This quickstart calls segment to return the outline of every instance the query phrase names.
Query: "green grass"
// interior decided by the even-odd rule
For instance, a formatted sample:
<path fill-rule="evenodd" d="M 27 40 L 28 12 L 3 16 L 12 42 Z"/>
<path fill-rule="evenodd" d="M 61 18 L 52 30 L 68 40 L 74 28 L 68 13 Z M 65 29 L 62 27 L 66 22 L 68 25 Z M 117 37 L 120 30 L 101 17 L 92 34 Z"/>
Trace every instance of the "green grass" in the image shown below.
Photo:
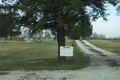
<path fill-rule="evenodd" d="M 69 69 L 67 70 L 72 69 L 80 69 L 80 68 L 88 66 L 89 62 L 87 58 L 85 57 L 84 56 L 82 52 L 80 52 L 80 50 L 75 43 L 75 41 L 71 40 L 70 40 L 66 42 L 66 46 L 71 46 L 73 42 L 74 48 L 74 64 L 72 65 L 71 57 L 67 57 L 67 62 L 63 62 L 60 66 L 58 61 L 57 59 L 58 55 L 57 54 L 58 47 L 57 46 L 57 41 L 51 42 L 47 41 L 39 42 L 41 43 L 36 42 L 32 42 L 28 43 L 24 41 L 8 41 L 11 43 L 1 42 L 0 43 L 0 70 L 14 70 L 18 69 L 17 70 L 21 69 L 38 70 L 62 70 Z"/>
<path fill-rule="evenodd" d="M 96 46 L 106 50 L 114 53 L 120 55 L 120 41 L 119 43 L 117 39 L 117 41 L 113 40 L 115 41 L 111 40 L 112 41 L 108 40 L 88 40 L 88 41 Z"/>

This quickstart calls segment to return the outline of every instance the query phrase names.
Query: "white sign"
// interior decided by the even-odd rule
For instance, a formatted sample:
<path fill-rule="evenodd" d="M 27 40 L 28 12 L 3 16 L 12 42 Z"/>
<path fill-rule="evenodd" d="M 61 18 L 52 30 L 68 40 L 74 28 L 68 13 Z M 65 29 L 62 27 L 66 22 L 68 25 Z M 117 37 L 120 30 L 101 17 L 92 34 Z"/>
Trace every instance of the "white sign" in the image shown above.
<path fill-rule="evenodd" d="M 60 56 L 73 56 L 73 47 L 71 46 L 60 46 Z"/>

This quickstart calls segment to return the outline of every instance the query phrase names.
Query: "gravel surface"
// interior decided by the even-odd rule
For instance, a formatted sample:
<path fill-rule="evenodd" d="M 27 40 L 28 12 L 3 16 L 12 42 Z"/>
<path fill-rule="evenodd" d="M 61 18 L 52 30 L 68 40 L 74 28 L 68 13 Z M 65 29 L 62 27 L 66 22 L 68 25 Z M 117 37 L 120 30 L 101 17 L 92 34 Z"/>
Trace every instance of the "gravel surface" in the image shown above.
<path fill-rule="evenodd" d="M 76 40 L 77 45 L 83 50 L 85 54 L 87 54 L 89 56 L 91 65 L 88 67 L 78 70 L 59 70 L 49 71 L 45 70 L 37 71 L 23 71 L 25 70 L 21 71 L 0 71 L 0 80 L 120 80 L 120 56 L 115 55 L 115 54 L 101 49 L 96 47 L 88 42 L 84 40 L 80 41 Z"/>

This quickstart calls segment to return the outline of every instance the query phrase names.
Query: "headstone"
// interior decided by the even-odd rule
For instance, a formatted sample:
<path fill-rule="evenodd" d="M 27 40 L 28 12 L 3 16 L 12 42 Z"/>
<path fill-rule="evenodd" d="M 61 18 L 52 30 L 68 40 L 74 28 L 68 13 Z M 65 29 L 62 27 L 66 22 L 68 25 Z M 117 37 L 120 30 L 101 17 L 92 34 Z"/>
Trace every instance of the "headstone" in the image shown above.
<path fill-rule="evenodd" d="M 7 37 L 4 37 L 4 41 L 8 40 L 7 39 Z"/>
<path fill-rule="evenodd" d="M 68 40 L 68 37 L 65 37 L 66 40 Z"/>
<path fill-rule="evenodd" d="M 65 41 L 69 40 L 68 39 L 68 37 L 65 37 Z"/>
<path fill-rule="evenodd" d="M 35 42 L 42 42 L 41 38 L 37 38 L 36 37 Z"/>
<path fill-rule="evenodd" d="M 33 40 L 33 38 L 29 38 L 31 39 L 32 42 Z"/>
<path fill-rule="evenodd" d="M 46 38 L 46 40 L 50 41 L 54 41 L 54 38 Z"/>
<path fill-rule="evenodd" d="M 25 42 L 28 38 L 24 38 Z"/>
<path fill-rule="evenodd" d="M 32 42 L 34 40 L 32 38 L 28 38 L 27 37 L 26 42 Z"/>
<path fill-rule="evenodd" d="M 54 39 L 53 38 L 49 38 L 49 41 L 54 41 Z"/>

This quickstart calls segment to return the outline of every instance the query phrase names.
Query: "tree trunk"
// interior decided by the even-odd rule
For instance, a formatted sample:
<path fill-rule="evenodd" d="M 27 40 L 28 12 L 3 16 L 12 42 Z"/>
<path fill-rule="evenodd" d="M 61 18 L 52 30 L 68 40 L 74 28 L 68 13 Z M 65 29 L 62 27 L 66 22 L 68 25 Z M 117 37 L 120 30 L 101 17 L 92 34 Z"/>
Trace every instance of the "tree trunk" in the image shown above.
<path fill-rule="evenodd" d="M 58 27 L 57 31 L 57 35 L 58 47 L 58 60 L 62 59 L 60 60 L 63 62 L 67 61 L 66 60 L 66 57 L 60 57 L 60 46 L 65 46 L 65 29 L 63 28 L 59 29 Z"/>

